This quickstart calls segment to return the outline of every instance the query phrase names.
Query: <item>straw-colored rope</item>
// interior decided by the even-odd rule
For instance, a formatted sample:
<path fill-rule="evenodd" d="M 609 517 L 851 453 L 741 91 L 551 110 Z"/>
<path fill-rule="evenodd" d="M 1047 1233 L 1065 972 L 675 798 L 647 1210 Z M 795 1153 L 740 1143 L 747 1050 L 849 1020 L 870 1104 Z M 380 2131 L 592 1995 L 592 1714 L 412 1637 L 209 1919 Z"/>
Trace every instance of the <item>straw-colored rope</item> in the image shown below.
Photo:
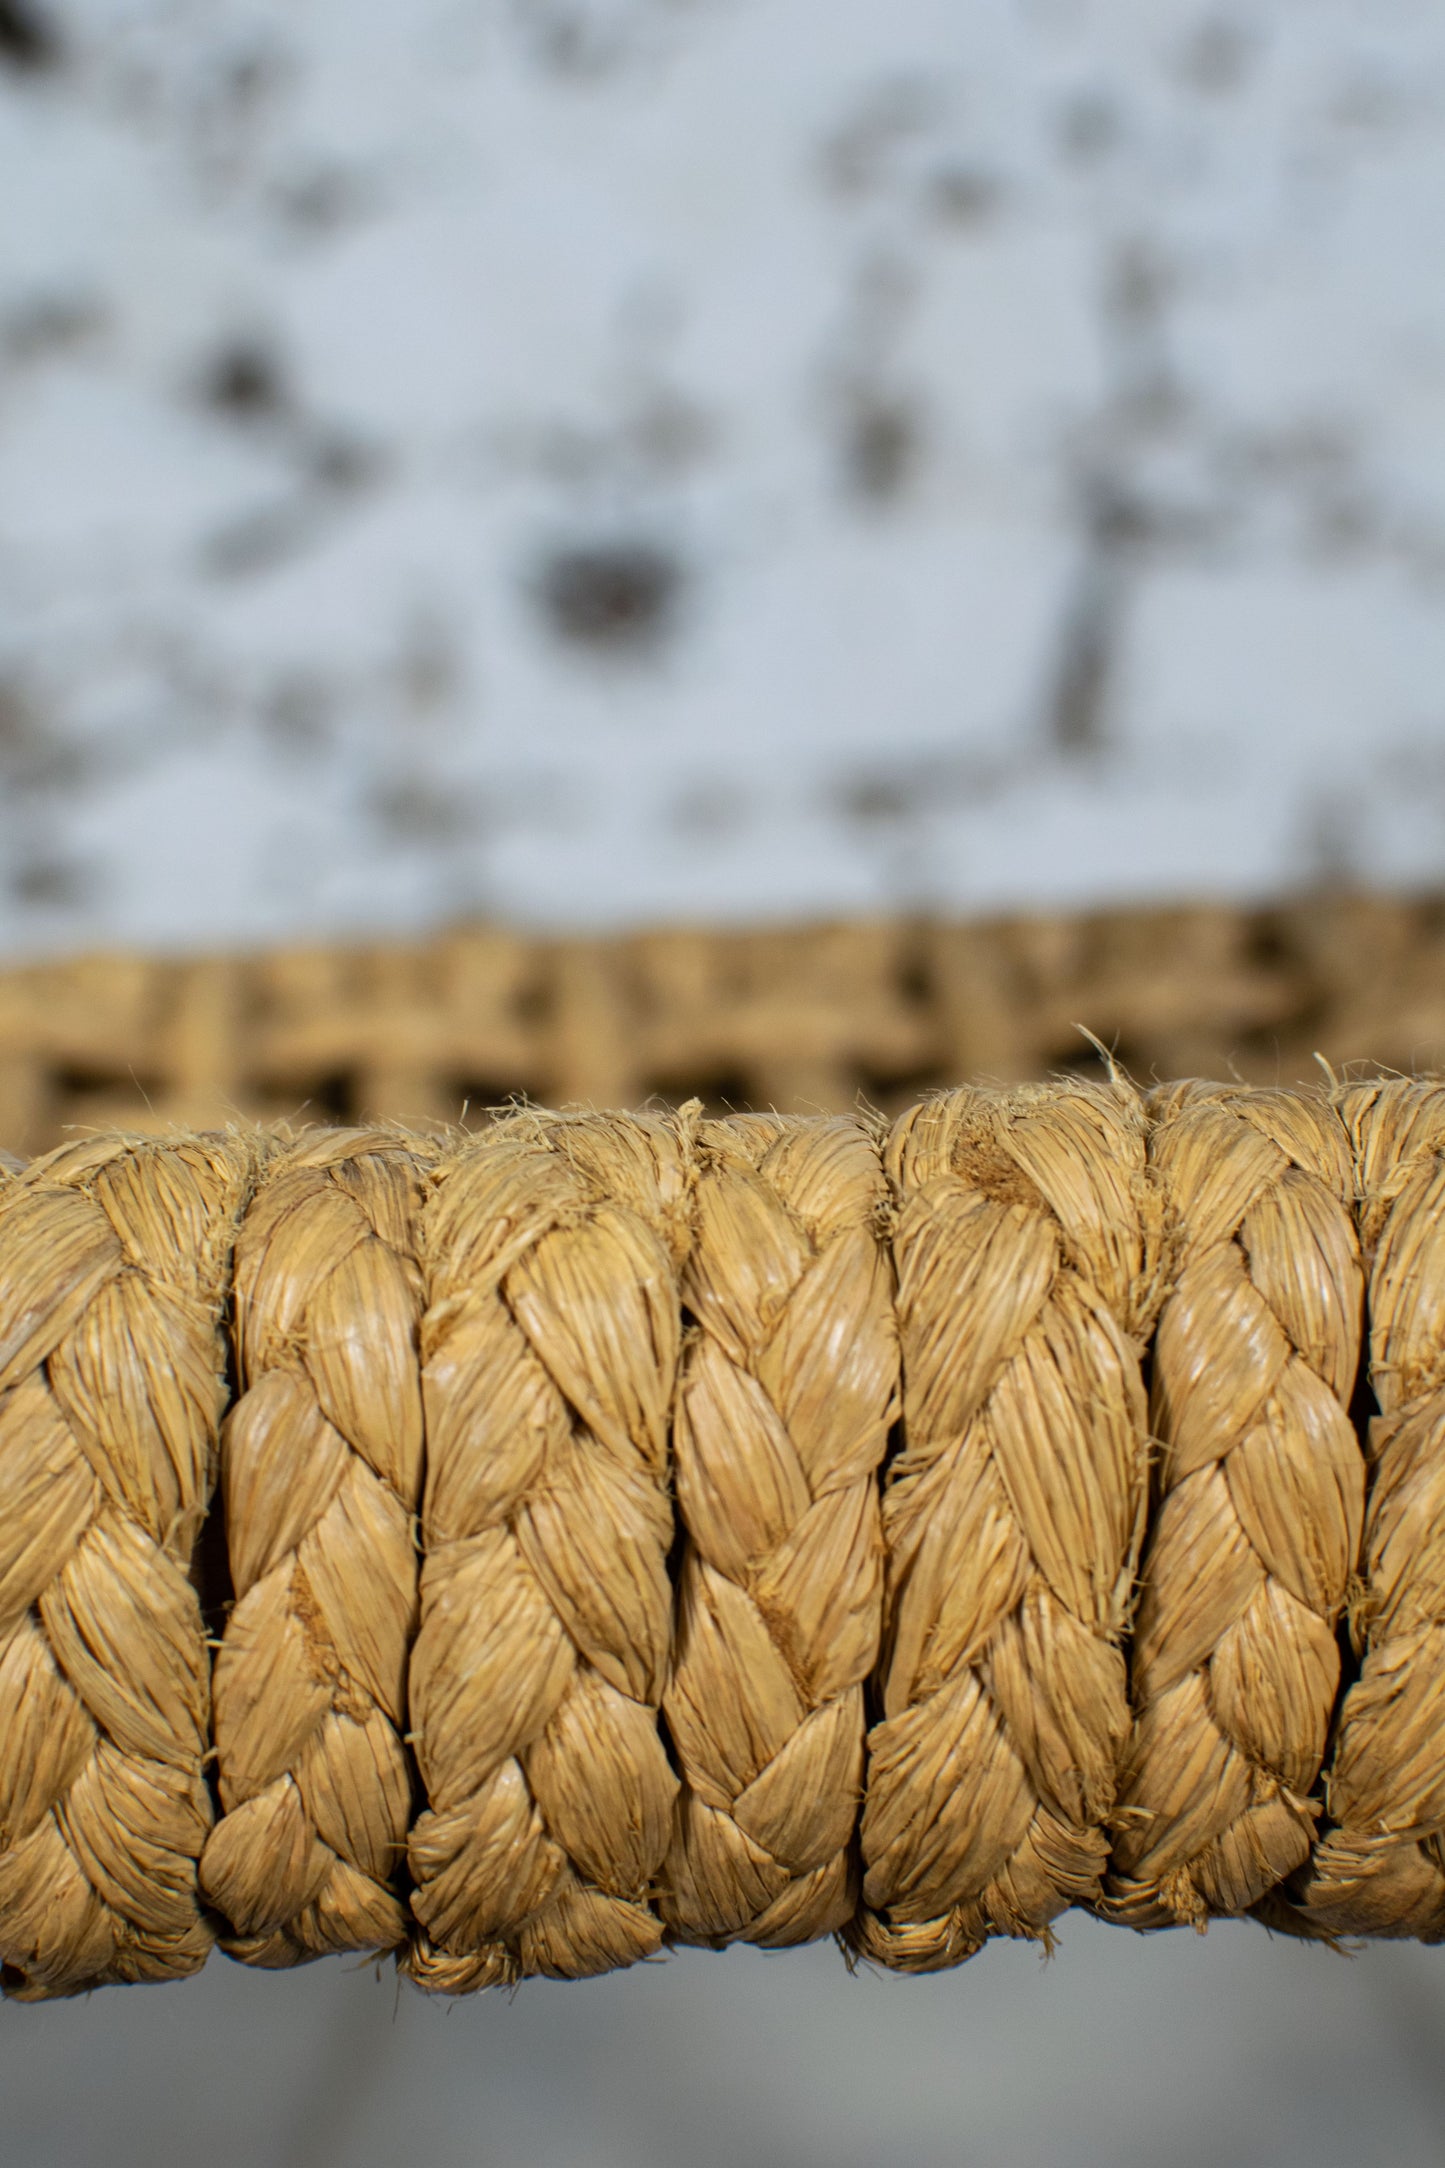
<path fill-rule="evenodd" d="M 678 1510 L 689 1541 L 680 1569 L 677 1638 L 665 1711 L 684 1779 L 661 1911 L 677 1940 L 719 1944 L 739 1938 L 778 1948 L 845 1927 L 855 1907 L 852 1837 L 864 1781 L 864 1682 L 876 1661 L 881 1623 L 882 1553 L 876 1476 L 895 1409 L 897 1344 L 885 1247 L 887 1194 L 876 1139 L 862 1121 L 742 1117 L 703 1126 L 695 1235 L 682 1295 L 698 1326 L 687 1351 L 676 1432 Z"/>
<path fill-rule="evenodd" d="M 1363 1458 L 1346 1412 L 1358 1367 L 1363 1286 L 1349 1204 L 1353 1187 L 1348 1138 L 1334 1109 L 1296 1094 L 1184 1084 L 1155 1097 L 1152 1155 L 1178 1229 L 1178 1272 L 1160 1317 L 1154 1356 L 1154 1423 L 1163 1446 L 1163 1497 L 1149 1543 L 1132 1663 L 1137 1715 L 1114 1854 L 1113 1915 L 1134 1926 L 1165 1925 L 1248 1911 L 1309 1858 L 1317 1805 L 1310 1795 L 1322 1765 L 1340 1672 L 1336 1627 L 1359 1551 L 1364 1491 Z"/>
<path fill-rule="evenodd" d="M 1445 1090 L 1399 1081 L 1346 1088 L 1338 1102 L 1354 1144 L 1362 1242 L 1370 1272 L 1370 1378 L 1381 1413 L 1368 1425 L 1371 1495 L 1366 1531 L 1362 1677 L 1347 1694 L 1326 1796 L 1333 1827 L 1317 1846 L 1304 1895 L 1306 1924 L 1332 1933 L 1445 1936 Z"/>
<path fill-rule="evenodd" d="M 0 1955 L 6 1992 L 32 2000 L 112 1981 L 179 1978 L 204 1963 L 213 1935 L 197 1904 L 196 1865 L 212 1816 L 202 1766 L 209 1736 L 208 1669 L 199 1601 L 187 1574 L 211 1488 L 216 1430 L 226 1398 L 219 1311 L 250 1154 L 215 1137 L 162 1145 L 111 1138 L 66 1145 L 18 1176 L 0 1174 Z"/>
<path fill-rule="evenodd" d="M 1145 1927 L 1250 1912 L 1306 1935 L 1445 1933 L 1445 1089 L 1400 1083 L 1300 1094 L 1195 1085 L 1139 1095 L 1124 1081 L 955 1092 L 905 1114 L 883 1147 L 869 1119 L 511 1114 L 460 1140 L 375 1131 L 83 1142 L 0 1177 L 0 1986 L 31 1998 L 194 1970 L 214 1937 L 255 1963 L 394 1946 L 408 1975 L 439 1990 L 608 1970 L 680 1942 L 784 1944 L 833 1930 L 860 1955 L 909 1971 L 955 1963 L 997 1932 L 1043 1939 L 1070 1903 Z M 207 1586 L 218 1641 L 214 1728 L 194 1559 L 229 1382 L 219 1328 L 230 1293 L 235 1389 L 204 1559 L 230 1558 L 234 1600 Z M 1376 1416 L 1364 1454 L 1349 1412 L 1367 1310 Z M 1339 1623 L 1347 1607 L 1360 1647 L 1360 1677 L 1340 1695 Z"/>
<path fill-rule="evenodd" d="M 687 1238 L 686 1135 L 663 1120 L 519 1116 L 504 1122 L 441 1168 L 423 1232 L 429 1304 L 422 1327 L 428 1451 L 421 1620 L 410 1673 L 415 1747 L 429 1803 L 411 1834 L 412 1906 L 421 1930 L 406 1963 L 424 1987 L 454 1992 L 537 1973 L 579 1978 L 655 1953 L 664 1930 L 649 1897 L 669 1841 L 676 1786 L 656 1720 L 671 1648 L 669 1432 L 679 1341 L 677 1265 Z"/>
<path fill-rule="evenodd" d="M 222 1816 L 207 1842 L 200 1873 L 204 1893 L 229 1924 L 225 1948 L 250 1962 L 276 1968 L 334 1950 L 392 1949 L 405 1939 L 405 1913 L 395 1885 L 411 1818 L 411 1779 L 404 1748 L 406 1660 L 416 1622 L 418 1564 L 412 1526 L 420 1504 L 424 1440 L 416 1339 L 422 1298 L 416 1230 L 427 1144 L 366 1130 L 315 1133 L 269 1164 L 237 1240 L 234 1280 L 239 1395 L 222 1437 L 222 1477 L 235 1599 L 215 1668 L 214 1717 Z"/>
<path fill-rule="evenodd" d="M 1146 1176 L 1144 1119 L 1136 1095 L 1123 1083 L 1111 1088 L 1030 1087 L 1005 1096 L 965 1090 L 916 1109 L 896 1126 L 888 1153 L 901 1204 L 896 1232 L 906 1448 L 893 1466 L 884 1505 L 889 1562 L 889 1612 L 882 1722 L 873 1733 L 862 1837 L 866 1876 L 857 1940 L 864 1953 L 905 1971 L 934 1970 L 972 1954 L 991 1932 L 1042 1938 L 1064 1907 L 1096 1898 L 1105 1866 L 1118 1763 L 1130 1727 L 1123 1646 L 1146 1499 L 1147 1437 L 1139 1359 L 1158 1263 L 1158 1213 Z"/>

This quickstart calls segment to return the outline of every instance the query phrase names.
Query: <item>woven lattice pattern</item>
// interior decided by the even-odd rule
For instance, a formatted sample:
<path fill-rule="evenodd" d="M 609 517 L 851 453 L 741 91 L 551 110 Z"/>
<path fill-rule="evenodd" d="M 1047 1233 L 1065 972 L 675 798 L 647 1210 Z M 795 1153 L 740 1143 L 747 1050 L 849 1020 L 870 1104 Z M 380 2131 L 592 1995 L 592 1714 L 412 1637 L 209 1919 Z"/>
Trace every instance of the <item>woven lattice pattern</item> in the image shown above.
<path fill-rule="evenodd" d="M 897 1117 L 514 1112 L 446 1136 L 391 1127 L 90 1139 L 0 1174 L 0 1984 L 31 1999 L 194 1971 L 215 1940 L 248 1963 L 286 1966 L 334 1950 L 386 1953 L 433 1992 L 599 1974 L 683 1943 L 788 1945 L 833 1933 L 852 1954 L 910 1973 L 957 1965 L 999 1934 L 1045 1943 L 1071 1905 L 1145 1930 L 1249 1914 L 1302 1937 L 1445 1935 L 1445 1365 L 1445 1086 L 1393 1079 L 1298 1091 L 1191 1083 L 1141 1091 L 1117 1070 L 1105 1079 L 949 1091 Z"/>
<path fill-rule="evenodd" d="M 891 1114 L 924 1089 L 974 1075 L 1015 1083 L 1065 1070 L 1100 1075 L 1076 1026 L 1087 1024 L 1137 1076 L 1227 1075 L 1262 1083 L 1299 1081 L 1314 1073 L 1313 1055 L 1408 1071 L 1445 1062 L 1445 913 L 1438 902 L 1336 897 L 1260 911 L 1208 906 L 956 925 L 900 921 L 757 931 L 680 930 L 587 941 L 533 938 L 493 929 L 463 929 L 424 943 L 291 950 L 252 958 L 169 961 L 102 955 L 0 974 L 0 1151 L 47 1150 L 71 1123 L 150 1129 L 250 1118 L 424 1123 L 524 1094 L 539 1103 L 627 1106 L 699 1096 L 711 1110 L 850 1111 L 862 1095 Z"/>

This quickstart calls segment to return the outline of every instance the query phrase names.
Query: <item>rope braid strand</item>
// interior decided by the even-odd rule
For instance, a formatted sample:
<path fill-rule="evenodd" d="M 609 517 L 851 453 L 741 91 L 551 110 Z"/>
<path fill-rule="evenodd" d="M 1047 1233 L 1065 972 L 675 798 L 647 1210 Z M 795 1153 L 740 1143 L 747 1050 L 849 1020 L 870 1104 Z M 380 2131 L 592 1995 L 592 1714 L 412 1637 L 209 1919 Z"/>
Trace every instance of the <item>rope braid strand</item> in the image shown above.
<path fill-rule="evenodd" d="M 209 1740 L 209 1674 L 199 1601 L 188 1574 L 213 1480 L 216 1434 L 226 1397 L 220 1309 L 251 1162 L 248 1148 L 214 1136 L 165 1145 L 113 1137 L 65 1145 L 17 1176 L 0 1175 L 0 1945 L 5 1992 L 36 2000 L 109 1982 L 176 1979 L 200 1968 L 213 1935 L 198 1902 L 195 1873 L 212 1814 L 202 1768 Z"/>
<path fill-rule="evenodd" d="M 201 1866 L 202 1890 L 227 1923 L 223 1947 L 248 1962 L 279 1968 L 332 1951 L 393 1949 L 405 1940 L 405 1916 L 395 1880 L 411 1821 L 411 1779 L 403 1745 L 406 1664 L 417 1615 L 418 1558 L 412 1532 L 423 1478 L 423 1432 L 417 1350 L 422 1281 L 416 1251 L 422 1174 L 432 1153 L 425 1140 L 400 1141 L 384 1130 L 319 1131 L 269 1161 L 238 1238 L 234 1264 L 238 1397 L 222 1434 L 222 1479 L 235 1599 L 214 1670 L 214 1718 L 222 1817 L 208 1839 Z"/>
<path fill-rule="evenodd" d="M 1178 1271 L 1160 1316 L 1154 1354 L 1153 1422 L 1163 1445 L 1161 1501 L 1148 1546 L 1132 1660 L 1136 1719 L 1123 1791 L 1124 1823 L 1114 1847 L 1111 1914 L 1134 1927 L 1194 1923 L 1255 1908 L 1309 1858 L 1318 1805 L 1311 1795 L 1322 1765 L 1340 1672 L 1336 1628 L 1358 1555 L 1364 1502 L 1364 1461 L 1347 1413 L 1359 1360 L 1363 1283 L 1350 1211 L 1353 1182 L 1347 1134 L 1330 1104 L 1296 1094 L 1185 1084 L 1154 1095 L 1151 1155 L 1177 1226 Z"/>
<path fill-rule="evenodd" d="M 655 1954 L 664 1930 L 650 1897 L 669 1842 L 677 1785 L 657 1725 L 671 1647 L 669 1434 L 679 1343 L 677 1269 L 687 1238 L 687 1131 L 658 1118 L 512 1116 L 438 1169 L 423 1232 L 428 1301 L 421 1334 L 428 1446 L 420 1627 L 410 1667 L 414 1740 L 428 1805 L 411 1833 L 412 1908 L 420 1929 L 404 1963 L 421 1986 L 453 1993 L 539 1973 L 575 1979 Z"/>
<path fill-rule="evenodd" d="M 861 1952 L 899 1970 L 926 1971 L 959 1963 L 995 1932 L 1042 1939 L 1061 1910 L 1098 1897 L 1129 1714 L 1123 1640 L 1146 1503 L 1147 1432 L 1139 1363 L 1157 1263 L 1158 1213 L 1146 1176 L 1144 1119 L 1136 1094 L 1124 1085 L 1027 1087 L 1006 1095 L 963 1090 L 910 1111 L 894 1129 L 887 1158 L 901 1200 L 896 1233 L 906 1448 L 891 1468 L 883 1506 L 890 1575 L 882 1721 L 873 1731 L 862 1833 L 865 1905 L 854 1936 Z"/>
<path fill-rule="evenodd" d="M 509 1113 L 469 1138 L 392 1130 L 89 1139 L 0 1174 L 0 1987 L 31 1999 L 195 1971 L 215 1940 L 248 1963 L 287 1966 L 326 1951 L 390 1952 L 421 1986 L 446 1992 L 627 1966 L 674 1943 L 786 1945 L 833 1932 L 853 1954 L 908 1972 L 954 1965 L 998 1933 L 1042 1940 L 1070 1904 L 1146 1929 L 1250 1912 L 1302 1935 L 1445 1933 L 1445 1088 L 1400 1081 L 1311 1093 L 1190 1084 L 1141 1095 L 1118 1079 L 944 1094 L 881 1132 L 871 1119 Z M 193 1561 L 209 1506 L 235 1587 L 211 1679 Z M 1349 1414 L 1366 1316 L 1375 1416 L 1363 1451 Z M 1340 1697 L 1343 1619 L 1356 1638 L 1360 1675 Z"/>
<path fill-rule="evenodd" d="M 678 1510 L 688 1539 L 679 1576 L 677 1639 L 665 1709 L 683 1780 L 661 1908 L 676 1941 L 787 1946 L 843 1928 L 856 1907 L 853 1835 L 864 1776 L 864 1683 L 876 1660 L 881 1625 L 882 1549 L 876 1476 L 895 1411 L 897 1347 L 885 1246 L 887 1194 L 876 1138 L 864 1121 L 739 1117 L 700 1129 L 696 1232 L 683 1283 L 683 1301 L 698 1321 L 686 1353 L 676 1428 Z"/>
<path fill-rule="evenodd" d="M 1370 1380 L 1380 1412 L 1368 1425 L 1371 1494 L 1366 1528 L 1364 1599 L 1353 1622 L 1364 1663 L 1346 1698 L 1326 1794 L 1332 1827 L 1317 1846 L 1304 1893 L 1305 1923 L 1332 1934 L 1445 1937 L 1445 1090 L 1402 1080 L 1346 1087 L 1337 1102 L 1354 1147 L 1361 1239 L 1370 1275 Z"/>

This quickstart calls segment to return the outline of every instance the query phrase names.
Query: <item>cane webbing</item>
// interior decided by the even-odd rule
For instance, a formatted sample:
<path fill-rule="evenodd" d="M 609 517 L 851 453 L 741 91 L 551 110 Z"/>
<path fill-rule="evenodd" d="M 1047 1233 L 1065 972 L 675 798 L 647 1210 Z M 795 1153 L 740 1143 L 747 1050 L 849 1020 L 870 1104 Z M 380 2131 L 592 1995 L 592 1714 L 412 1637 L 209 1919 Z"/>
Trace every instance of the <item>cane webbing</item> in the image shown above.
<path fill-rule="evenodd" d="M 807 1114 L 850 1111 L 860 1093 L 892 1115 L 926 1090 L 967 1076 L 1022 1083 L 1065 1070 L 1103 1075 L 1075 1028 L 1083 1019 L 1138 1077 L 1224 1075 L 1260 1083 L 1295 1083 L 1317 1074 L 1313 1056 L 1405 1071 L 1445 1064 L 1445 909 L 1439 899 L 1333 894 L 1254 909 L 1215 903 L 952 922 L 914 918 L 755 928 L 680 927 L 588 939 L 535 936 L 499 926 L 465 926 L 421 940 L 341 944 L 202 958 L 99 954 L 0 970 L 0 1152 L 40 1153 L 61 1140 L 69 1124 L 150 1132 L 247 1120 L 429 1123 L 519 1096 L 551 1105 L 633 1106 L 698 1096 L 712 1112 L 746 1105 Z"/>

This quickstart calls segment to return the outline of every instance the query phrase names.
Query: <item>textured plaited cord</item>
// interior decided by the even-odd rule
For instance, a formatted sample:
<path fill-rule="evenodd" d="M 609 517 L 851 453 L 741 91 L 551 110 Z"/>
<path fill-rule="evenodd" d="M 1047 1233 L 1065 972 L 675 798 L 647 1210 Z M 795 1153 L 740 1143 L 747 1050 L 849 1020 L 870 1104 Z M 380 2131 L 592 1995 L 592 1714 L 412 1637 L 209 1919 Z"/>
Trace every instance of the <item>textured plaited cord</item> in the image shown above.
<path fill-rule="evenodd" d="M 1318 1804 L 1311 1796 L 1322 1763 L 1340 1673 L 1336 1628 L 1358 1555 L 1364 1499 L 1363 1457 L 1347 1412 L 1358 1365 L 1363 1287 L 1352 1217 L 1353 1172 L 1346 1128 L 1327 1101 L 1286 1093 L 1183 1084 L 1153 1095 L 1151 1155 L 1177 1227 L 1177 1274 L 1159 1321 L 1153 1364 L 1153 1421 L 1162 1445 L 1162 1499 L 1147 1551 L 1131 1669 L 1137 1710 L 1111 1878 L 1113 1916 L 1135 1926 L 1195 1922 L 1255 1908 L 1309 1857 Z"/>
<path fill-rule="evenodd" d="M 209 1738 L 208 1667 L 199 1602 L 188 1572 L 212 1482 L 216 1430 L 225 1401 L 225 1354 L 219 1324 L 232 1240 L 248 1177 L 249 1151 L 217 1137 L 165 1145 L 111 1138 L 66 1145 L 18 1176 L 0 1174 L 0 1943 L 6 1991 L 30 2000 L 111 1981 L 178 1978 L 204 1963 L 213 1936 L 197 1904 L 196 1865 L 212 1814 L 202 1766 Z"/>
<path fill-rule="evenodd" d="M 895 1126 L 887 1157 L 900 1200 L 894 1239 L 903 1361 L 905 1450 L 892 1464 L 883 1507 L 890 1566 L 882 1721 L 873 1732 L 862 1840 L 866 1876 L 855 1940 L 862 1953 L 902 1970 L 931 1970 L 960 1961 L 994 1932 L 1041 1938 L 1061 1910 L 1098 1895 L 1129 1712 L 1123 1644 L 1146 1502 L 1147 1434 L 1139 1358 L 1158 1290 L 1160 1213 L 1147 1173 L 1143 1108 L 1129 1085 L 1028 1088 L 1004 1095 L 964 1090 L 915 1109 Z"/>
<path fill-rule="evenodd" d="M 1346 1087 L 1336 1100 L 1354 1146 L 1362 1245 L 1370 1274 L 1370 1379 L 1380 1412 L 1367 1429 L 1372 1476 L 1364 1555 L 1365 1588 L 1353 1622 L 1363 1644 L 1362 1673 L 1346 1698 L 1326 1794 L 1332 1827 L 1318 1844 L 1303 1894 L 1305 1922 L 1331 1933 L 1445 1936 L 1445 1089 L 1402 1080 Z"/>
<path fill-rule="evenodd" d="M 886 1234 L 887 1193 L 876 1136 L 862 1121 L 740 1117 L 702 1126 L 695 1237 L 682 1285 L 685 1305 L 698 1322 L 686 1353 L 676 1426 L 677 1508 L 689 1540 L 680 1567 L 677 1640 L 665 1710 L 684 1779 L 661 1904 L 676 1939 L 716 1944 L 743 1938 L 776 1948 L 844 1927 L 856 1900 L 852 1843 L 864 1774 L 864 1682 L 876 1659 L 881 1624 L 882 1552 L 876 1477 L 895 1410 L 897 1345 Z"/>
<path fill-rule="evenodd" d="M 214 1671 L 214 1720 L 222 1816 L 205 1846 L 201 1888 L 229 1925 L 226 1949 L 252 1963 L 280 1967 L 333 1950 L 391 1949 L 405 1939 L 405 1914 L 396 1886 L 412 1812 L 411 1777 L 403 1744 L 406 1664 L 416 1622 L 419 1561 L 414 1534 L 424 1464 L 417 1338 L 422 1292 L 417 1246 L 422 1171 L 435 1153 L 424 1141 L 356 1130 L 313 1134 L 270 1159 L 237 1241 L 234 1274 L 238 1399 L 224 1427 L 221 1474 L 235 1599 Z"/>
<path fill-rule="evenodd" d="M 1041 1937 L 1071 1901 L 1146 1927 L 1248 1911 L 1307 1935 L 1445 1931 L 1445 1092 L 1408 1083 L 1354 1085 L 1328 1096 L 1193 1085 L 1139 1097 L 1122 1083 L 954 1093 L 903 1118 L 881 1163 L 867 1122 L 522 1114 L 459 1144 L 374 1132 L 273 1139 L 92 1140 L 0 1177 L 0 1985 L 30 1998 L 195 1969 L 220 1918 L 228 1946 L 263 1963 L 406 1940 L 405 1967 L 435 1988 L 602 1971 L 678 1940 L 787 1942 L 838 1924 L 854 1950 L 907 1970 L 955 1962 L 995 1931 Z M 238 1397 L 226 1435 L 224 1492 L 237 1598 L 217 1661 L 219 1826 L 202 1775 L 211 1732 L 200 1607 L 189 1573 L 228 1384 L 219 1318 L 234 1280 Z M 1360 1349 L 1363 1281 L 1350 1205 L 1368 1262 L 1374 1419 L 1365 1456 L 1346 1412 Z M 859 1815 L 858 1687 L 876 1636 L 878 1490 L 886 1580 Z M 880 1471 L 894 1372 L 890 1313 L 900 1333 L 903 1418 Z M 1347 1605 L 1361 1673 L 1340 1701 L 1340 1618 Z M 1151 1430 L 1156 1465 L 1138 1572 Z M 409 1520 L 426 1454 L 422 1528 Z"/>
<path fill-rule="evenodd" d="M 664 1933 L 651 1896 L 667 1849 L 677 1785 L 657 1724 L 671 1644 L 669 1436 L 680 1330 L 677 1271 L 689 1239 L 690 1113 L 678 1120 L 517 1115 L 439 1168 L 423 1231 L 429 1307 L 423 1322 L 423 1385 L 428 1440 L 421 1623 L 410 1672 L 415 1748 L 429 1803 L 411 1833 L 412 1907 L 421 1930 L 406 1963 L 422 1986 L 452 1992 L 540 1973 L 577 1978 L 655 1953 Z"/>

